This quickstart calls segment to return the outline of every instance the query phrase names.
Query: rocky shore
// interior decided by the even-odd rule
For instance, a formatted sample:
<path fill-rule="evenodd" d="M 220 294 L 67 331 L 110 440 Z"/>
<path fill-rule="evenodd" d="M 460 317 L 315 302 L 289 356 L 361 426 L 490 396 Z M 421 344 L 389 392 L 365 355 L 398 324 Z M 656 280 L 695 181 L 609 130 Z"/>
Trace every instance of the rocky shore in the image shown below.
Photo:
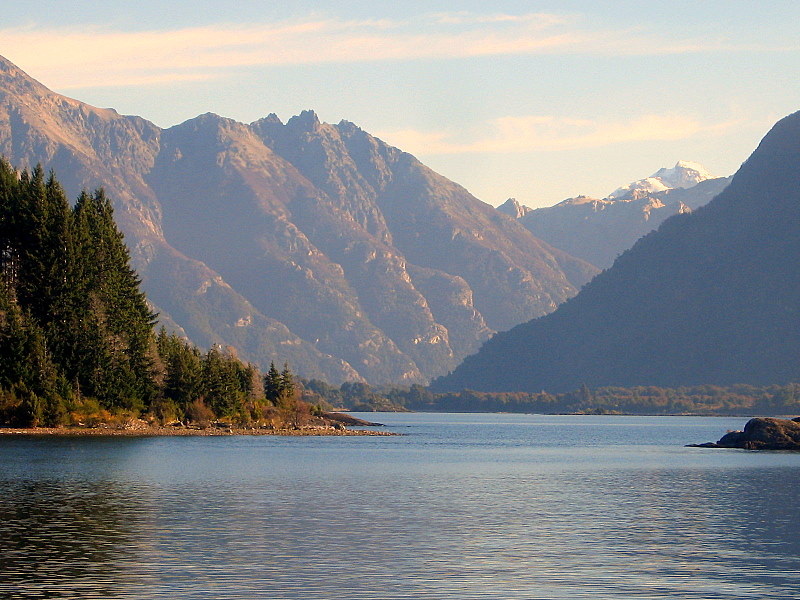
<path fill-rule="evenodd" d="M 699 444 L 690 444 L 691 447 L 714 448 L 736 448 L 752 450 L 789 450 L 800 451 L 800 417 L 792 419 L 764 418 L 753 418 L 745 425 L 744 430 L 728 432 L 719 441 Z"/>
<path fill-rule="evenodd" d="M 32 427 L 28 428 L 0 427 L 0 435 L 74 436 L 118 436 L 137 437 L 160 436 L 220 436 L 243 435 L 316 436 L 390 436 L 399 434 L 391 432 L 368 429 L 348 429 L 348 426 L 361 427 L 381 427 L 382 425 L 339 413 L 326 413 L 323 418 L 307 424 L 288 427 L 277 427 L 270 425 L 238 426 L 227 422 L 213 422 L 203 426 L 178 422 L 165 425 L 150 423 L 140 419 L 132 419 L 123 424 L 112 425 L 103 423 L 91 426 Z"/>

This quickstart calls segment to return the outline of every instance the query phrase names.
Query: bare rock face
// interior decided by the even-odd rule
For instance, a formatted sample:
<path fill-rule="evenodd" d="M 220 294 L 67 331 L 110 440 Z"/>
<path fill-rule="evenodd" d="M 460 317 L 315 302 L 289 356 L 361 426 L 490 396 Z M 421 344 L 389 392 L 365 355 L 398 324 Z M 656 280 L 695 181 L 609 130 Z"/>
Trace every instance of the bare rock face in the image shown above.
<path fill-rule="evenodd" d="M 147 293 L 163 322 L 203 347 L 215 343 L 236 348 L 240 357 L 262 366 L 287 361 L 298 374 L 338 383 L 348 380 L 376 383 L 423 383 L 450 370 L 496 332 L 553 310 L 593 277 L 598 269 L 542 242 L 522 226 L 423 165 L 412 156 L 386 144 L 351 123 L 327 124 L 308 110 L 284 123 L 273 114 L 247 125 L 209 113 L 164 130 L 145 120 L 95 107 L 55 94 L 0 56 L 0 153 L 15 166 L 54 169 L 72 197 L 83 188 L 106 187 Z"/>
<path fill-rule="evenodd" d="M 514 198 L 508 198 L 505 203 L 497 207 L 497 210 L 510 216 L 515 219 L 518 219 L 524 216 L 533 210 L 529 207 L 521 204 Z"/>

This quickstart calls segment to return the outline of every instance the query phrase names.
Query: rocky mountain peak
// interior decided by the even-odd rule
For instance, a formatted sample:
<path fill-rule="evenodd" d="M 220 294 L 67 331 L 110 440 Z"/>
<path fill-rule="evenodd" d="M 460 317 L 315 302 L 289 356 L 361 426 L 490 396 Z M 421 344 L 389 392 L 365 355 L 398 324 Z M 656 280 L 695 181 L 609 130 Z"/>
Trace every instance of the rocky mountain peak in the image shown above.
<path fill-rule="evenodd" d="M 301 131 L 310 133 L 315 132 L 320 128 L 321 123 L 315 111 L 311 110 L 303 110 L 300 114 L 290 118 L 286 125 L 287 128 L 294 131 Z"/>
<path fill-rule="evenodd" d="M 0 73 L 17 76 L 17 77 L 24 73 L 15 65 L 7 59 L 0 54 Z"/>
<path fill-rule="evenodd" d="M 209 112 L 165 130 L 137 117 L 121 116 L 54 93 L 5 61 L 0 72 L 0 153 L 15 165 L 52 167 L 71 194 L 103 185 L 115 204 L 115 215 L 132 251 L 146 293 L 165 324 L 179 327 L 199 346 L 234 346 L 242 358 L 264 366 L 287 361 L 298 374 L 337 382 L 363 379 L 372 383 L 422 382 L 451 369 L 496 331 L 553 310 L 597 272 L 593 267 L 541 242 L 519 223 L 502 217 L 462 188 L 345 120 L 336 126 L 321 122 L 314 111 L 306 110 L 284 124 L 273 114 L 248 125 Z"/>
<path fill-rule="evenodd" d="M 518 220 L 534 234 L 552 245 L 602 268 L 609 267 L 618 255 L 634 244 L 636 240 L 654 229 L 669 216 L 686 213 L 707 203 L 727 186 L 729 178 L 715 178 L 700 164 L 679 160 L 673 168 L 662 168 L 649 177 L 619 188 L 607 198 L 599 199 L 583 196 L 567 199 L 551 207 L 535 209 Z"/>
<path fill-rule="evenodd" d="M 705 180 L 715 178 L 705 167 L 695 162 L 679 160 L 673 168 L 661 168 L 650 177 L 659 179 L 666 185 L 671 188 L 683 188 L 687 189 Z"/>
<path fill-rule="evenodd" d="M 343 135 L 351 135 L 360 133 L 364 133 L 363 129 L 354 123 L 350 121 L 346 120 L 342 120 L 336 125 L 336 129 Z"/>
<path fill-rule="evenodd" d="M 531 208 L 521 204 L 514 198 L 508 198 L 503 204 L 497 207 L 497 210 L 516 219 L 520 218 L 532 211 Z"/>
<path fill-rule="evenodd" d="M 39 97 L 43 95 L 55 95 L 44 86 L 32 78 L 26 73 L 5 58 L 0 55 L 0 82 L 2 85 L 0 88 L 0 96 L 14 95 L 17 96 L 25 96 L 29 94 L 34 94 Z"/>
<path fill-rule="evenodd" d="M 261 122 L 267 124 L 272 124 L 283 125 L 283 123 L 276 113 L 272 112 L 265 117 L 256 122 Z"/>
<path fill-rule="evenodd" d="M 228 123 L 232 124 L 236 122 L 232 120 L 224 117 L 212 112 L 207 112 L 186 121 L 176 126 L 177 127 L 191 126 L 192 127 L 199 128 L 216 127 Z"/>

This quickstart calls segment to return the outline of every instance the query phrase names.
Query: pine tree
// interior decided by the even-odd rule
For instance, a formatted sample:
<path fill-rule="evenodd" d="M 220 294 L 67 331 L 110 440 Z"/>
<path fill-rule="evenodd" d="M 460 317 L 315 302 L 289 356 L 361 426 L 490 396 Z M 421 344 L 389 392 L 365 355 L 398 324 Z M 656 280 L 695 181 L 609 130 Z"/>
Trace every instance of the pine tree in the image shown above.
<path fill-rule="evenodd" d="M 63 402 L 56 389 L 58 374 L 56 367 L 52 361 L 44 334 L 29 315 L 22 312 L 16 301 L 9 297 L 7 286 L 0 280 L 0 389 L 13 390 L 21 403 L 9 414 L 3 415 L 3 419 L 14 421 L 23 426 L 44 424 L 53 425 L 58 423 L 64 412 Z"/>
<path fill-rule="evenodd" d="M 183 343 L 178 340 L 178 344 L 166 357 L 166 375 L 164 385 L 164 396 L 174 402 L 181 412 L 185 413 L 187 406 L 201 396 L 202 374 L 201 358 L 199 351 L 194 347 Z"/>
<path fill-rule="evenodd" d="M 293 398 L 294 396 L 295 388 L 293 375 L 289 369 L 288 364 L 286 362 L 280 376 L 280 394 L 285 398 Z"/>
<path fill-rule="evenodd" d="M 207 404 L 218 417 L 232 417 L 243 413 L 245 395 L 241 386 L 241 380 L 238 372 L 241 364 L 236 358 L 223 354 L 217 346 L 213 346 L 207 353 L 203 360 L 202 373 L 202 384 Z"/>
<path fill-rule="evenodd" d="M 281 394 L 283 386 L 281 376 L 274 364 L 275 363 L 271 361 L 269 369 L 264 378 L 264 393 L 267 400 L 274 405 L 278 404 Z"/>
<path fill-rule="evenodd" d="M 155 394 L 152 375 L 153 359 L 151 352 L 152 332 L 155 316 L 148 308 L 144 294 L 139 290 L 140 280 L 130 265 L 130 257 L 122 236 L 114 223 L 112 206 L 101 189 L 91 195 L 84 193 L 79 197 L 74 209 L 79 252 L 86 304 L 79 323 L 84 325 L 83 337 L 92 338 L 96 346 L 94 365 L 101 365 L 100 369 L 87 370 L 88 365 L 82 364 L 80 376 L 82 384 L 108 407 L 119 406 L 141 410 Z"/>
<path fill-rule="evenodd" d="M 153 331 L 155 316 L 149 309 L 122 235 L 114 222 L 112 205 L 102 190 L 82 193 L 72 209 L 62 188 L 52 173 L 46 179 L 41 167 L 19 173 L 0 158 L 0 422 L 53 425 L 64 421 L 69 411 L 98 402 L 106 410 L 126 409 L 138 414 L 149 407 L 163 420 L 169 415 L 208 414 L 209 405 L 218 416 L 249 419 L 244 403 L 255 413 L 262 389 L 259 370 L 214 346 L 204 356 L 196 347 L 163 330 L 155 337 Z M 294 396 L 294 382 L 287 364 L 280 374 L 273 365 L 264 383 L 275 403 Z"/>
<path fill-rule="evenodd" d="M 0 335 L 6 343 L 0 349 L 5 367 L 0 365 L 0 387 L 23 386 L 42 401 L 44 420 L 54 421 L 61 418 L 66 391 L 78 387 L 87 395 L 97 398 L 108 409 L 119 407 L 139 411 L 156 395 L 153 374 L 152 329 L 154 318 L 139 287 L 140 281 L 130 266 L 130 255 L 114 222 L 112 206 L 102 191 L 81 194 L 74 208 L 70 206 L 63 189 L 52 173 L 46 179 L 41 166 L 18 174 L 6 161 L 0 160 L 0 277 L 3 287 L 2 303 L 7 314 Z"/>

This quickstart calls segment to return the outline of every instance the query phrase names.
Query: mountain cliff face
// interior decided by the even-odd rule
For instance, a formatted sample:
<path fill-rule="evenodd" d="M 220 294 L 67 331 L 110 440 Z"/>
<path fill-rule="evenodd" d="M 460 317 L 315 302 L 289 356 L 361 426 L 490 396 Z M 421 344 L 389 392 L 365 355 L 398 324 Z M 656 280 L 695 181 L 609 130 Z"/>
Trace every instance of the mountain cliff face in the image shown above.
<path fill-rule="evenodd" d="M 697 384 L 766 384 L 796 381 L 800 378 L 800 275 L 797 267 L 800 247 L 800 112 L 778 122 L 732 179 L 728 187 L 705 207 L 667 220 L 656 232 L 649 234 L 554 313 L 495 336 L 449 376 L 434 382 L 436 391 L 466 388 L 485 390 L 567 391 L 585 383 L 591 387 L 611 385 L 655 385 L 669 387 Z"/>
<path fill-rule="evenodd" d="M 497 210 L 510 216 L 515 219 L 519 219 L 534 210 L 521 204 L 514 198 L 508 198 L 505 203 L 497 207 Z"/>
<path fill-rule="evenodd" d="M 523 206 L 519 211 L 519 221 L 535 235 L 550 244 L 601 268 L 609 267 L 618 255 L 632 246 L 639 238 L 655 229 L 670 216 L 689 212 L 707 203 L 727 186 L 731 178 L 714 178 L 700 165 L 686 161 L 680 161 L 671 169 L 662 168 L 650 177 L 619 188 L 603 199 L 582 196 L 567 199 L 554 206 L 533 210 Z M 508 202 L 499 209 L 508 211 Z"/>
<path fill-rule="evenodd" d="M 288 361 L 297 373 L 330 381 L 365 380 L 374 383 L 420 383 L 448 371 L 497 331 L 549 312 L 572 295 L 597 272 L 594 267 L 544 243 L 519 224 L 421 164 L 414 157 L 388 145 L 349 122 L 326 124 L 309 110 L 283 124 L 274 114 L 248 125 L 208 113 L 166 130 L 138 117 L 123 116 L 110 109 L 98 109 L 51 92 L 0 57 L 0 154 L 19 167 L 43 166 L 55 171 L 71 195 L 102 185 L 115 201 L 116 214 L 149 298 L 166 322 L 203 347 L 216 343 L 236 347 L 241 358 L 261 364 Z"/>

